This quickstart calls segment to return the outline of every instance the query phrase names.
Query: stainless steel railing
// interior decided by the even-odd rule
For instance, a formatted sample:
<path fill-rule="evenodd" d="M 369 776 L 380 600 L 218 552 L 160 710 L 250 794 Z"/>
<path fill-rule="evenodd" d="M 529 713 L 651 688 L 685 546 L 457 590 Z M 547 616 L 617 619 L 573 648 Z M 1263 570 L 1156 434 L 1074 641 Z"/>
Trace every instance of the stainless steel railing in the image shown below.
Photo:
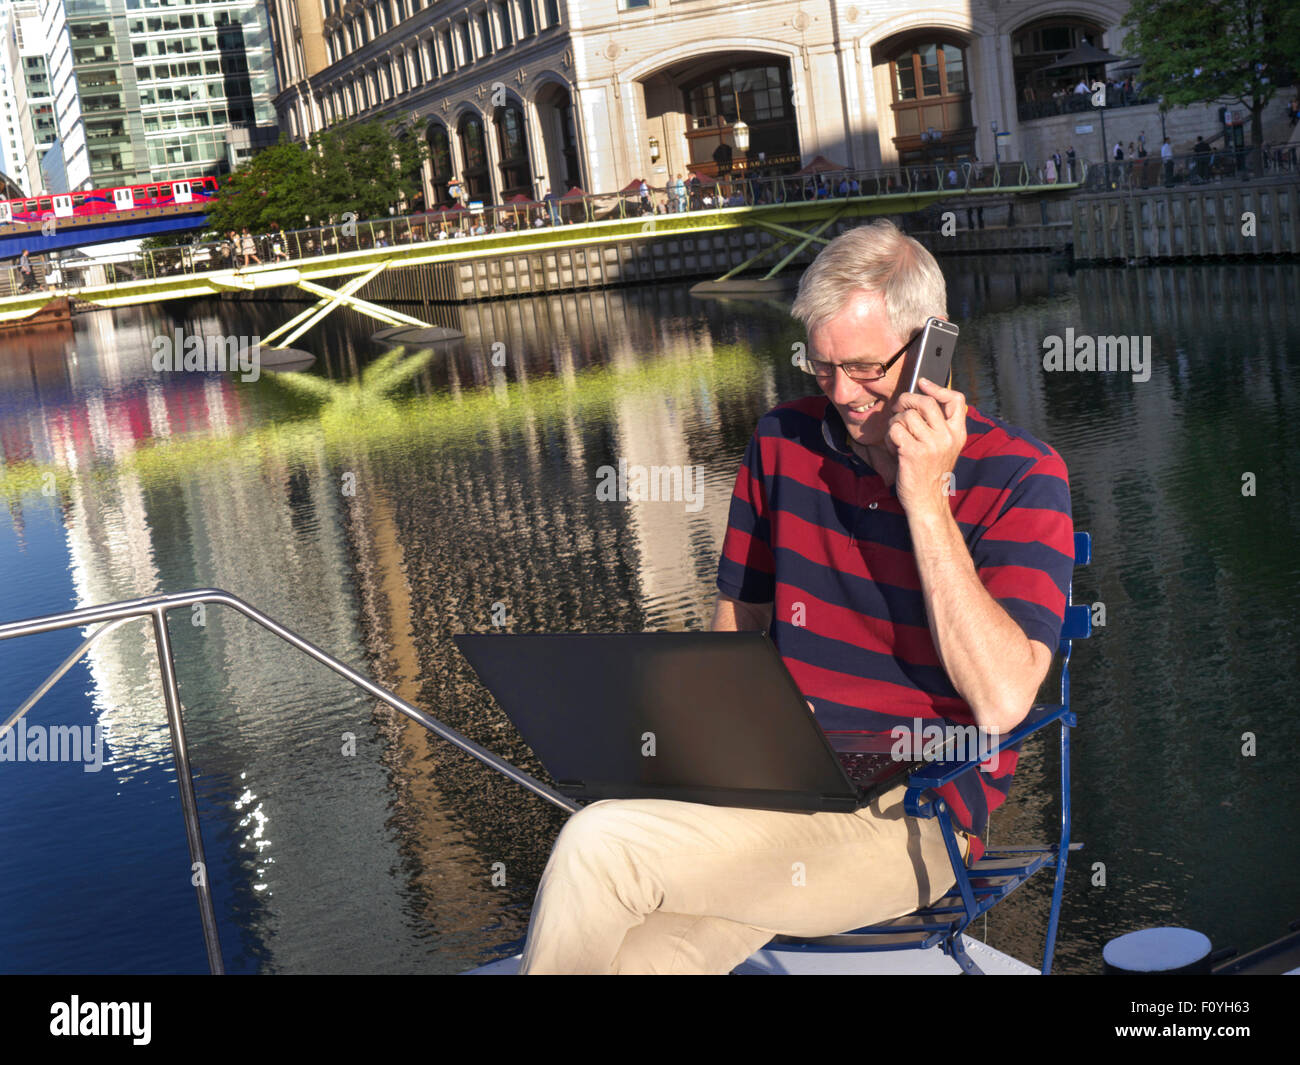
<path fill-rule="evenodd" d="M 216 976 L 225 972 L 223 963 L 186 742 L 170 634 L 165 620 L 168 611 L 203 602 L 231 607 L 360 688 L 517 783 L 568 812 L 576 811 L 577 804 L 430 716 L 232 594 L 219 589 L 200 589 L 173 594 L 148 597 L 67 611 L 0 625 L 0 641 L 57 630 L 100 624 L 0 726 L 0 737 L 9 731 L 100 637 L 134 619 L 150 617 L 157 647 L 171 742 L 192 865 L 202 870 L 204 875 L 194 878 L 210 971 Z"/>

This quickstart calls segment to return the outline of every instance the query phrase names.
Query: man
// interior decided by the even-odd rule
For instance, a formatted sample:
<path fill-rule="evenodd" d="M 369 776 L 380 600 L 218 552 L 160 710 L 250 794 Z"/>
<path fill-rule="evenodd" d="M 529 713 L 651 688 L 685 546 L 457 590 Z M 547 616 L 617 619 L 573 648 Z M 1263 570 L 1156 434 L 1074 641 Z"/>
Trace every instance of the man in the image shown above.
<path fill-rule="evenodd" d="M 1173 171 L 1174 167 L 1173 158 L 1173 150 L 1169 138 L 1165 137 L 1161 146 L 1161 156 L 1164 173 L 1164 184 L 1171 187 L 1173 183 Z"/>
<path fill-rule="evenodd" d="M 792 311 L 809 329 L 805 366 L 823 393 L 778 406 L 761 419 L 737 476 L 720 563 L 714 630 L 767 629 L 822 729 L 875 731 L 940 718 L 1006 732 L 1024 719 L 1057 645 L 1073 558 L 1068 486 L 1060 456 L 1024 433 L 968 408 L 962 393 L 925 381 L 920 393 L 902 393 L 903 355 L 929 316 L 945 316 L 946 282 L 929 252 L 885 221 L 846 232 L 828 245 L 805 273 Z M 854 813 L 790 813 L 657 800 L 598 801 L 574 815 L 562 832 L 541 880 L 521 972 L 727 972 L 776 934 L 827 935 L 902 915 L 942 897 L 955 881 L 936 821 L 905 816 L 901 784 Z M 978 857 L 987 813 L 1004 799 L 1016 756 L 1003 753 L 997 768 L 941 790 L 963 829 L 965 855 Z"/>
<path fill-rule="evenodd" d="M 1072 144 L 1067 147 L 1066 159 L 1068 163 L 1069 175 L 1069 180 L 1073 183 L 1076 179 L 1076 172 L 1075 168 L 1076 164 L 1077 154 Z"/>
<path fill-rule="evenodd" d="M 34 271 L 30 261 L 29 250 L 24 248 L 21 253 L 19 262 L 20 282 L 20 291 L 25 292 L 35 287 Z"/>
<path fill-rule="evenodd" d="M 1210 147 L 1199 134 L 1192 150 L 1196 157 L 1195 162 L 1196 173 L 1199 181 L 1204 181 L 1208 179 L 1209 172 L 1208 159 Z"/>

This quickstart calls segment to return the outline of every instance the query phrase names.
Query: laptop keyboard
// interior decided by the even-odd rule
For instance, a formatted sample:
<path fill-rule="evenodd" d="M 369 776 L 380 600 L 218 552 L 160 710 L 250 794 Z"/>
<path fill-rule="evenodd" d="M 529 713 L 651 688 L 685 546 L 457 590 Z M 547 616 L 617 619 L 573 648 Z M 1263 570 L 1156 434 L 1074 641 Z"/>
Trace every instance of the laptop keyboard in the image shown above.
<path fill-rule="evenodd" d="M 886 752 L 844 752 L 837 755 L 849 779 L 860 792 L 873 782 L 886 768 L 897 764 L 891 754 Z"/>

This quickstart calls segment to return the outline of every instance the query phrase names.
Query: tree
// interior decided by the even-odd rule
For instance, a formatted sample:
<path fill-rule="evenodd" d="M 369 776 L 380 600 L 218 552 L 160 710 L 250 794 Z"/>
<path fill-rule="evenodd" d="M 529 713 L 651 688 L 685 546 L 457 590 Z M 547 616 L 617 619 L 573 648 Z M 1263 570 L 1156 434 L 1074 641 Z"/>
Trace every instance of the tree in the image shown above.
<path fill-rule="evenodd" d="M 326 217 L 320 206 L 319 172 L 318 160 L 304 146 L 290 142 L 282 136 L 279 143 L 257 153 L 242 167 L 222 182 L 218 199 L 208 213 L 208 226 L 223 233 L 248 227 L 252 232 L 261 233 L 276 227 L 286 230 L 302 228 L 307 220 L 320 221 Z"/>
<path fill-rule="evenodd" d="M 282 136 L 279 144 L 261 151 L 222 182 L 218 199 L 208 213 L 208 228 L 224 233 L 246 227 L 256 234 L 276 228 L 286 231 L 336 222 L 349 212 L 358 220 L 389 217 L 389 209 L 402 210 L 414 202 L 421 189 L 420 170 L 429 150 L 423 139 L 393 122 L 371 121 L 317 132 L 307 146 L 291 142 Z"/>
<path fill-rule="evenodd" d="M 312 135 L 312 148 L 317 152 L 320 163 L 322 202 L 328 206 L 329 214 L 337 219 L 349 211 L 359 219 L 388 217 L 390 207 L 400 211 L 406 209 L 421 191 L 420 169 L 428 154 L 428 147 L 423 138 L 403 129 L 397 121 L 374 121 L 333 128 Z"/>
<path fill-rule="evenodd" d="M 1262 138 L 1262 112 L 1275 94 L 1290 84 L 1300 63 L 1300 6 L 1293 0 L 1134 0 L 1122 24 L 1130 30 L 1125 50 L 1142 58 L 1143 91 L 1164 96 L 1163 109 L 1207 102 L 1236 103 L 1251 113 L 1251 133 L 1255 148 L 1256 170 Z"/>

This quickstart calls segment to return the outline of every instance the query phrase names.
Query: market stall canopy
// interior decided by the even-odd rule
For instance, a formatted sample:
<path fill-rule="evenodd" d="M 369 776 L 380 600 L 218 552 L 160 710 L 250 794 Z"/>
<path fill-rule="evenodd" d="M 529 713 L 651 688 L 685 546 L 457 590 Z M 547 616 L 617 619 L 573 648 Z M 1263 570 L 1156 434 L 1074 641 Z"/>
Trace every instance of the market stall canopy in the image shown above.
<path fill-rule="evenodd" d="M 792 176 L 798 177 L 833 171 L 846 171 L 847 167 L 832 163 L 823 156 L 819 154 L 810 162 Z"/>
<path fill-rule="evenodd" d="M 638 193 L 641 185 L 645 180 L 642 178 L 632 179 L 630 183 L 620 190 L 620 194 L 633 194 Z"/>
<path fill-rule="evenodd" d="M 561 198 L 563 200 L 571 200 L 583 198 L 586 194 L 580 187 L 574 186 L 567 191 Z"/>

